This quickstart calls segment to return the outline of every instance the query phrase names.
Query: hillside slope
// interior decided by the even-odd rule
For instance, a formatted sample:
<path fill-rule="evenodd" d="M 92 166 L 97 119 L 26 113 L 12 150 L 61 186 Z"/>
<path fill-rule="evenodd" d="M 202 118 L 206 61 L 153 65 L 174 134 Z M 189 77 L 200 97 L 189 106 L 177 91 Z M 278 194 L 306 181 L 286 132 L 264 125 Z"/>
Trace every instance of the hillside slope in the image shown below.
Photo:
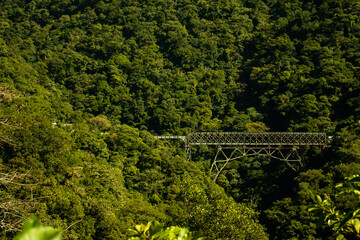
<path fill-rule="evenodd" d="M 127 229 L 138 223 L 156 219 L 168 225 L 182 225 L 216 238 L 235 239 L 288 239 L 330 239 L 333 233 L 328 226 L 316 226 L 316 216 L 306 210 L 312 203 L 310 191 L 316 194 L 334 193 L 332 186 L 346 177 L 360 173 L 359 64 L 360 2 L 352 0 L 330 0 L 326 1 L 304 0 L 224 0 L 220 1 L 168 0 L 152 0 L 148 1 L 122 0 L 85 1 L 81 0 L 5 0 L 0 2 L 0 154 L 2 173 L 23 173 L 18 181 L 26 185 L 6 184 L 0 189 L 5 203 L 23 201 L 22 207 L 2 209 L 4 217 L 8 211 L 20 211 L 24 217 L 34 213 L 46 224 L 65 229 L 65 237 L 71 239 L 124 239 Z M 208 171 L 214 148 L 194 148 L 194 162 L 186 162 L 183 147 L 178 142 L 172 145 L 153 139 L 152 134 L 185 134 L 191 131 L 267 131 L 306 131 L 325 132 L 336 137 L 330 149 L 306 148 L 300 149 L 305 165 L 300 173 L 293 172 L 280 162 L 257 157 L 234 162 L 223 171 L 216 184 L 208 178 Z M 358 207 L 359 199 L 343 198 L 332 199 L 343 209 Z M 1 225 L 6 229 L 7 220 L 14 224 L 19 218 L 9 218 Z M 3 232 L 1 236 L 5 239 L 13 234 Z"/>

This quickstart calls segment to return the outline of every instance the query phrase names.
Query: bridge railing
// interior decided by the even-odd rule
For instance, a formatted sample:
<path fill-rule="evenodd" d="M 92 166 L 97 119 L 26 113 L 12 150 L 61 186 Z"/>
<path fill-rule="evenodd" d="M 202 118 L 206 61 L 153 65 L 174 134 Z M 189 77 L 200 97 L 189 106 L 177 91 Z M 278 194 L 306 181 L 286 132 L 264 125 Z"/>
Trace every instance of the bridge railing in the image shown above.
<path fill-rule="evenodd" d="M 184 141 L 185 143 L 187 139 L 187 136 L 171 135 L 164 135 L 162 136 L 153 136 L 157 139 L 179 139 Z"/>
<path fill-rule="evenodd" d="M 239 145 L 272 146 L 276 145 L 283 146 L 288 146 L 290 145 L 295 146 L 310 145 L 325 146 L 329 144 L 330 138 L 324 133 L 313 133 L 291 132 L 189 132 L 186 137 L 186 141 L 189 146 L 194 145 Z"/>

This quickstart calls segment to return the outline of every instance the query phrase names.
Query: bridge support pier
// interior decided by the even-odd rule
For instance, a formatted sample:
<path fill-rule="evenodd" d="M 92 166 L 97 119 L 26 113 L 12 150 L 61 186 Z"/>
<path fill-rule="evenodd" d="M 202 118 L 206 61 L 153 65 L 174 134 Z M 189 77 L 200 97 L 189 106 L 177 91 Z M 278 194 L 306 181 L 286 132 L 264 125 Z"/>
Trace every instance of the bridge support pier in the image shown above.
<path fill-rule="evenodd" d="M 187 158 L 186 160 L 189 161 L 191 161 L 191 146 L 186 143 L 185 144 L 185 151 Z"/>
<path fill-rule="evenodd" d="M 210 169 L 210 174 L 214 181 L 216 181 L 219 175 L 229 162 L 245 157 L 258 156 L 264 156 L 269 157 L 285 162 L 289 167 L 295 171 L 297 171 L 303 166 L 301 158 L 297 150 L 296 146 L 283 147 L 277 146 L 223 146 L 219 145 L 215 156 Z"/>

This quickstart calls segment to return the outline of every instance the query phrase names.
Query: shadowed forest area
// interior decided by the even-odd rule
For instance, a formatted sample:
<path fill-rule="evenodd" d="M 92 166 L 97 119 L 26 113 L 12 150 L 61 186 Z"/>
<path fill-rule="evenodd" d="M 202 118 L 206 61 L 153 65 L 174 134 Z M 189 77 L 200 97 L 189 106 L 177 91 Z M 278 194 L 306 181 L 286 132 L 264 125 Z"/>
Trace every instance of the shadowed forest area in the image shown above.
<path fill-rule="evenodd" d="M 0 239 L 11 239 L 21 227 L 23 220 L 35 215 L 46 225 L 62 229 L 63 239 L 125 239 L 136 224 L 158 221 L 165 227 L 180 226 L 214 239 L 315 239 L 360 239 L 360 191 L 349 192 L 350 187 L 357 187 L 356 179 L 349 179 L 360 172 L 360 0 L 72 0 L 1 0 L 0 8 Z M 297 173 L 281 162 L 262 157 L 243 158 L 228 165 L 214 183 L 209 177 L 209 169 L 216 149 L 204 146 L 194 148 L 192 162 L 187 162 L 182 141 L 156 140 L 153 135 L 182 135 L 198 131 L 241 132 L 323 132 L 335 137 L 330 148 L 304 147 L 299 150 L 305 166 Z M 319 207 L 316 211 L 309 211 L 315 205 Z"/>

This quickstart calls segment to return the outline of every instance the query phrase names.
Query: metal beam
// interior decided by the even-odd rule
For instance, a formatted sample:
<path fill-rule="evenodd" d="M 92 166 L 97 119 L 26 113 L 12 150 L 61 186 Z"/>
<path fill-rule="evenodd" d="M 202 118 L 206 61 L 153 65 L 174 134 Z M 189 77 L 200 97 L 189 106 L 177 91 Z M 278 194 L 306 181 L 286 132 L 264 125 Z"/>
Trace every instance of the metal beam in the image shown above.
<path fill-rule="evenodd" d="M 269 146 L 267 145 L 294 145 L 298 146 L 309 145 L 316 145 L 325 146 L 329 144 L 329 140 L 326 133 L 315 133 L 293 132 L 191 132 L 187 134 L 187 141 L 189 145 L 252 145 L 256 146 L 263 145 Z"/>
<path fill-rule="evenodd" d="M 213 161 L 210 170 L 210 174 L 215 182 L 221 172 L 229 162 L 240 159 L 244 157 L 264 156 L 279 160 L 283 162 L 291 168 L 292 170 L 297 171 L 303 166 L 302 159 L 297 150 L 297 146 L 233 146 L 229 146 L 221 147 L 223 146 L 218 146 L 217 152 Z"/>

